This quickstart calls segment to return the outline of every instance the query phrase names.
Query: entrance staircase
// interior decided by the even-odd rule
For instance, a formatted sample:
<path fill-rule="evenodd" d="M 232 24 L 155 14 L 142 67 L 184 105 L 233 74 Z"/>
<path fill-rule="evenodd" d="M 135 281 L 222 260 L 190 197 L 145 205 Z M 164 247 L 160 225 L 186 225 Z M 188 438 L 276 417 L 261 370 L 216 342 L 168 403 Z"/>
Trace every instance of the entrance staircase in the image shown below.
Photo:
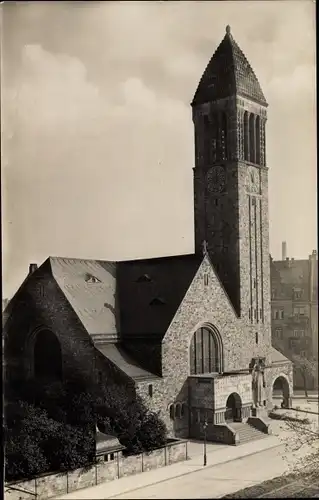
<path fill-rule="evenodd" d="M 247 423 L 239 422 L 232 422 L 228 424 L 239 436 L 239 443 L 237 444 L 241 444 L 249 442 L 258 439 L 264 438 L 268 436 L 268 435 L 259 430 Z"/>

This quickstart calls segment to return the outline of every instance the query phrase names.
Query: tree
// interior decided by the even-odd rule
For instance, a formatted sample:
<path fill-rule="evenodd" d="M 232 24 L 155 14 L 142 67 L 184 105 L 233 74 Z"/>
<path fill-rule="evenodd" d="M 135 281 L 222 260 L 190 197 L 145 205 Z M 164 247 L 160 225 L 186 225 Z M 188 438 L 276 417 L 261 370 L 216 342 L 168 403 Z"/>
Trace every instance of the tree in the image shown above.
<path fill-rule="evenodd" d="M 308 358 L 295 354 L 291 357 L 295 368 L 299 371 L 301 375 L 303 380 L 303 384 L 306 398 L 308 398 L 308 385 L 309 379 L 317 379 L 318 375 L 318 360 L 313 357 Z"/>
<path fill-rule="evenodd" d="M 319 443 L 318 420 L 318 414 L 309 414 L 302 412 L 297 408 L 295 419 L 285 420 L 285 426 L 288 432 L 288 433 L 285 439 L 286 443 L 286 457 L 294 457 L 294 461 L 290 464 L 290 468 L 294 472 L 300 475 L 305 474 L 308 482 L 316 477 L 317 481 L 319 477 Z"/>

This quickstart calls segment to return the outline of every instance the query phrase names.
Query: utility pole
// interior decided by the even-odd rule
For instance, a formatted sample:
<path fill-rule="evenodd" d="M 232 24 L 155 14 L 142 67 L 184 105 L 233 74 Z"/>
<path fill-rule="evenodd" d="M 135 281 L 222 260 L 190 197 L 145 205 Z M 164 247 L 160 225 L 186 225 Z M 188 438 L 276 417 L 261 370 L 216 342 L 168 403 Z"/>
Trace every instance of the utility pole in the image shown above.
<path fill-rule="evenodd" d="M 206 431 L 208 424 L 206 418 L 203 425 L 204 435 L 204 464 L 202 465 L 206 466 L 207 464 L 207 460 L 206 443 Z"/>

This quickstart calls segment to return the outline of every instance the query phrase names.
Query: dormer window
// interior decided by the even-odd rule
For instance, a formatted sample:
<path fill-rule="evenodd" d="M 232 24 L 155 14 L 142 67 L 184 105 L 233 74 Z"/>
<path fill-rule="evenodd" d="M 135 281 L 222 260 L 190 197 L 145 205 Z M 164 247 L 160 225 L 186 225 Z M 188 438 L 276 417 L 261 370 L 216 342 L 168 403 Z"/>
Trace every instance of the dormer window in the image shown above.
<path fill-rule="evenodd" d="M 165 301 L 161 297 L 157 297 L 151 300 L 150 305 L 165 305 Z"/>
<path fill-rule="evenodd" d="M 92 275 L 88 273 L 87 272 L 85 279 L 86 282 L 90 284 L 93 283 L 101 283 L 101 281 L 99 279 Z"/>
<path fill-rule="evenodd" d="M 135 281 L 140 283 L 143 282 L 148 282 L 152 281 L 151 277 L 147 274 L 145 274 L 141 276 Z"/>

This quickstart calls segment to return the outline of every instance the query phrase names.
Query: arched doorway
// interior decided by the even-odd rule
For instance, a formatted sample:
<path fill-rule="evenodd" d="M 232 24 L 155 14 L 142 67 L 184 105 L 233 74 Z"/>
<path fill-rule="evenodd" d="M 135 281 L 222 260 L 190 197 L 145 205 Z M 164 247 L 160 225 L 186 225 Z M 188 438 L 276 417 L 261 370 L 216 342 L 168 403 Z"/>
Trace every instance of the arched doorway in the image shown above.
<path fill-rule="evenodd" d="M 232 393 L 228 398 L 226 404 L 225 421 L 228 422 L 238 422 L 242 421 L 241 408 L 242 410 L 242 402 L 240 396 L 236 393 Z"/>
<path fill-rule="evenodd" d="M 34 364 L 34 377 L 39 380 L 54 381 L 62 379 L 62 356 L 60 344 L 55 334 L 47 329 L 39 331 L 36 336 L 34 346 L 34 354 L 33 358 Z"/>
<path fill-rule="evenodd" d="M 291 405 L 291 398 L 289 384 L 288 380 L 283 376 L 281 375 L 274 380 L 272 388 L 272 394 L 273 404 L 277 399 L 277 405 L 278 403 L 278 399 L 280 400 L 281 398 L 281 406 L 285 408 L 289 408 Z"/>

